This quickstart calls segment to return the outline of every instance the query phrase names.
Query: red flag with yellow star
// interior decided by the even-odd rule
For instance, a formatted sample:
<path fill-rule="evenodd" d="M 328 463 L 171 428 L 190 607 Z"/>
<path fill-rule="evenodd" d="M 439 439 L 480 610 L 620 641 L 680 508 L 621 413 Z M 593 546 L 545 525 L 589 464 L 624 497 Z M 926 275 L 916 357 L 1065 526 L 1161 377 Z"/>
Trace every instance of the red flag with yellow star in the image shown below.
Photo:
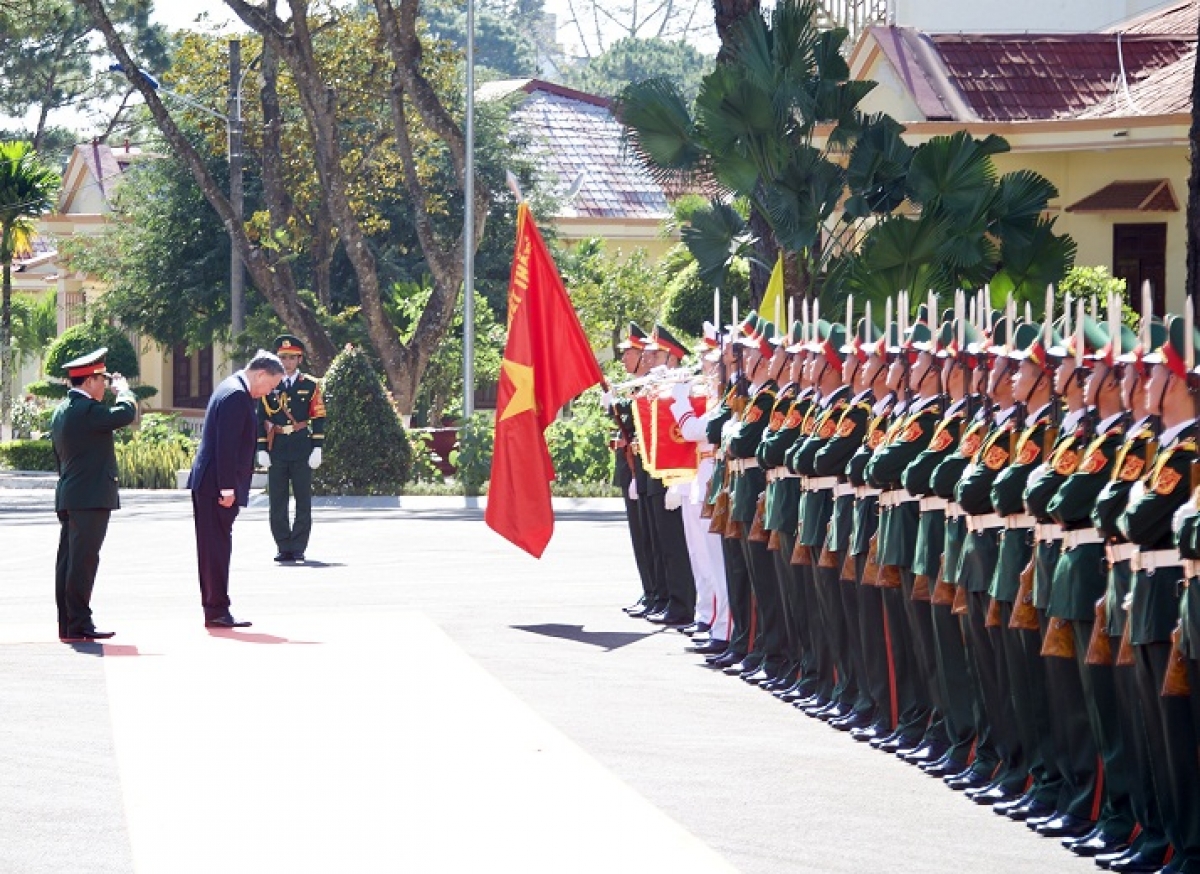
<path fill-rule="evenodd" d="M 498 389 L 494 449 L 485 520 L 491 529 L 536 557 L 540 557 L 551 537 L 554 521 L 549 483 L 555 475 L 543 431 L 553 421 L 563 404 L 604 379 L 556 268 L 526 204 L 518 206 L 516 246 L 508 296 L 508 334 Z"/>

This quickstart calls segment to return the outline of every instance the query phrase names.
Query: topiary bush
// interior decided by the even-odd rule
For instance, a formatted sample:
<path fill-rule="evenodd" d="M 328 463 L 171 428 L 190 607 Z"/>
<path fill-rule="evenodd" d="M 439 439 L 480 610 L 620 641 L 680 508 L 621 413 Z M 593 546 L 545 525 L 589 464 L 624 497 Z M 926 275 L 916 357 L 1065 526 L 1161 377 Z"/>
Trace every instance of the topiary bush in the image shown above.
<path fill-rule="evenodd" d="M 464 494 L 470 495 L 486 494 L 486 485 L 489 480 L 494 446 L 494 414 L 481 411 L 473 414 L 462 426 L 459 433 L 458 449 L 451 453 L 451 462 L 455 467 Z"/>
<path fill-rule="evenodd" d="M 559 483 L 610 483 L 613 475 L 614 453 L 607 447 L 613 428 L 611 417 L 603 411 L 598 401 L 598 389 L 592 389 L 582 396 L 571 406 L 571 417 L 556 420 L 546 429 L 546 439 L 555 471 L 555 480 Z"/>
<path fill-rule="evenodd" d="M 52 378 L 65 378 L 63 363 L 94 351 L 101 346 L 109 348 L 106 358 L 107 370 L 111 373 L 119 373 L 132 380 L 141 374 L 136 350 L 123 331 L 118 328 L 99 321 L 93 321 L 68 328 L 49 345 L 44 362 L 45 373 Z"/>
<path fill-rule="evenodd" d="M 379 377 L 362 351 L 348 344 L 332 363 L 324 380 L 324 394 L 327 413 L 324 435 L 323 463 L 313 474 L 313 493 L 327 495 L 397 495 L 408 480 L 412 461 L 412 450 L 403 426 Z"/>
<path fill-rule="evenodd" d="M 0 465 L 7 469 L 23 471 L 56 471 L 55 457 L 51 440 L 14 440 L 0 444 Z"/>
<path fill-rule="evenodd" d="M 119 485 L 123 488 L 148 489 L 174 489 L 177 485 L 177 472 L 190 468 L 193 462 L 195 446 L 190 440 L 182 442 L 142 439 L 136 434 L 127 443 L 115 443 Z"/>
<path fill-rule="evenodd" d="M 677 273 L 668 283 L 665 310 L 665 322 L 694 337 L 702 335 L 704 321 L 713 319 L 713 286 L 700 277 L 697 264 L 693 261 Z M 731 311 L 731 299 L 736 298 L 744 304 L 749 298 L 749 270 L 744 261 L 736 260 L 730 267 L 725 284 L 720 296 L 720 311 L 723 321 Z"/>

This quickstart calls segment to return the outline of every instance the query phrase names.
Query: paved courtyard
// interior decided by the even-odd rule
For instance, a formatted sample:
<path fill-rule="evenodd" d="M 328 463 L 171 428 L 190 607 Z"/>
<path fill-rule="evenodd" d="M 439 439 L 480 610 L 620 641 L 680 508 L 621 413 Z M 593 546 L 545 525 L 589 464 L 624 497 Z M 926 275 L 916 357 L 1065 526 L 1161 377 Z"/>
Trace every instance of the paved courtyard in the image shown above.
<path fill-rule="evenodd" d="M 319 506 L 307 567 L 277 567 L 261 498 L 234 527 L 233 613 L 255 622 L 251 629 L 209 633 L 202 627 L 187 493 L 126 493 L 109 529 L 93 603 L 98 627 L 119 632 L 108 645 L 63 645 L 54 638 L 53 565 L 58 529 L 46 490 L 0 491 L 0 870 L 14 874 L 240 872 L 625 872 L 784 874 L 791 872 L 1096 871 L 1050 841 L 978 807 L 911 767 L 866 747 L 733 678 L 702 669 L 679 635 L 627 618 L 617 609 L 636 595 L 635 573 L 619 503 L 599 502 L 561 513 L 555 538 L 540 563 L 517 551 L 484 527 L 481 511 L 419 500 Z"/>

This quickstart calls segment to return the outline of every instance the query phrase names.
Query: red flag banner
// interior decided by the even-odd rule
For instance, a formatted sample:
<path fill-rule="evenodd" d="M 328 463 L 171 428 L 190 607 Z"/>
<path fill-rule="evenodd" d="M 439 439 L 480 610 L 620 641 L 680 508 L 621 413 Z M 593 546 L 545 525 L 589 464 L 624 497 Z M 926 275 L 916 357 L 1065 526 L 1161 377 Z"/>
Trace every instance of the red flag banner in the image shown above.
<path fill-rule="evenodd" d="M 543 430 L 553 421 L 563 404 L 604 379 L 556 268 L 526 204 L 518 206 L 516 245 L 508 295 L 508 332 L 497 396 L 495 441 L 485 520 L 494 531 L 536 557 L 540 557 L 552 536 L 554 520 L 549 482 L 555 477 Z"/>
<path fill-rule="evenodd" d="M 695 478 L 699 460 L 697 443 L 685 440 L 671 410 L 673 401 L 672 397 L 656 398 L 641 396 L 636 399 L 634 417 L 643 464 L 650 475 L 663 480 L 668 486 L 676 483 L 689 481 Z M 706 411 L 707 399 L 693 396 L 690 400 L 695 414 L 702 417 Z"/>

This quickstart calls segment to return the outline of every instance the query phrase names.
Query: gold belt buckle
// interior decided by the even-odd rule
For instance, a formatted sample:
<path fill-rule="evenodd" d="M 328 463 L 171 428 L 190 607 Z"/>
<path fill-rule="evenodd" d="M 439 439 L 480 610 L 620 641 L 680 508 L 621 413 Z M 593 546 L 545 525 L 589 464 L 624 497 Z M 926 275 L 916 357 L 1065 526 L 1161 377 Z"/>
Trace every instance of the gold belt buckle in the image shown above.
<path fill-rule="evenodd" d="M 287 434 L 292 434 L 294 430 L 294 426 L 290 424 L 285 426 L 281 426 L 279 429 L 282 433 Z"/>

